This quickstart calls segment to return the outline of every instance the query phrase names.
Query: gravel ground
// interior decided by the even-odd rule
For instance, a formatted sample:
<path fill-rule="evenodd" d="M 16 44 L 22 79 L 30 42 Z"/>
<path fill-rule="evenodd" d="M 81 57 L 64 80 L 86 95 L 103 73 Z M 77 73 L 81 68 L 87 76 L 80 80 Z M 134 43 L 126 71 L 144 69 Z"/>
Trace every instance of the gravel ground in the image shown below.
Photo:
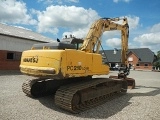
<path fill-rule="evenodd" d="M 72 114 L 61 109 L 55 106 L 54 101 L 54 96 L 49 96 L 36 99 L 31 98 L 26 96 L 22 91 L 21 86 L 24 81 L 30 77 L 23 75 L 17 71 L 0 71 L 0 120 L 81 120 L 96 119 L 119 120 L 160 120 L 160 72 L 140 71 L 131 71 L 130 77 L 134 78 L 136 81 L 136 89 L 128 90 L 127 94 L 107 102 L 104 104 L 89 110 L 83 112 L 78 114 Z M 116 72 L 111 72 L 110 75 L 116 75 Z M 106 77 L 108 76 L 103 76 Z"/>

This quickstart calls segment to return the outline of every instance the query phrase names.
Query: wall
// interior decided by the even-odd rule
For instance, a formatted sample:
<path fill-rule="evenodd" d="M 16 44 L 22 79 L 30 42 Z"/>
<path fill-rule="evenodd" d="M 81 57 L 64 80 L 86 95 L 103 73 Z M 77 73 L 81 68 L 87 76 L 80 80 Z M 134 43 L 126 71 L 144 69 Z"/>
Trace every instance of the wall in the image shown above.
<path fill-rule="evenodd" d="M 138 64 L 139 59 L 135 54 L 131 53 L 128 55 L 128 60 L 129 60 L 128 63 L 131 64 L 133 69 L 135 69 L 137 62 Z M 134 59 L 131 61 L 129 59 L 130 58 Z"/>
<path fill-rule="evenodd" d="M 151 63 L 140 63 L 139 62 L 139 66 L 136 66 L 135 69 L 138 70 L 152 70 L 152 66 L 153 67 Z M 149 65 L 147 66 L 145 66 L 145 64 Z"/>
<path fill-rule="evenodd" d="M 6 50 L 13 51 L 17 51 L 21 52 L 25 50 L 31 49 L 32 45 L 38 43 L 39 43 L 41 42 L 29 40 L 20 38 L 12 37 L 10 36 L 0 35 L 0 50 Z"/>
<path fill-rule="evenodd" d="M 153 67 L 151 63 L 143 62 L 139 62 L 139 58 L 133 53 L 131 52 L 128 56 L 128 58 L 131 57 L 133 58 L 133 61 L 129 61 L 129 65 L 130 63 L 132 65 L 132 69 L 137 70 L 152 70 L 152 66 Z M 144 66 L 147 64 L 149 66 Z M 136 65 L 139 64 L 139 66 Z"/>
<path fill-rule="evenodd" d="M 20 62 L 21 52 L 8 51 L 4 50 L 0 50 L 0 70 L 19 70 L 19 66 Z"/>
<path fill-rule="evenodd" d="M 9 36 L 1 35 L 0 33 L 0 70 L 19 70 L 20 60 L 22 51 L 31 49 L 32 45 L 38 43 L 43 43 L 41 42 L 35 41 L 19 38 Z"/>

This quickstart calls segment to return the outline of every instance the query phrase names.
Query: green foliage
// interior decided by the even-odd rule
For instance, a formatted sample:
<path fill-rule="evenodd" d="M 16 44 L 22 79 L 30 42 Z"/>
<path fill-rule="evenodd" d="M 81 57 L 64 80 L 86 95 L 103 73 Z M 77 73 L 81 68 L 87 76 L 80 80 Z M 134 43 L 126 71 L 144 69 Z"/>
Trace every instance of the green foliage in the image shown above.
<path fill-rule="evenodd" d="M 153 64 L 157 69 L 159 67 L 160 69 L 160 51 L 158 51 L 157 54 L 157 59 Z"/>
<path fill-rule="evenodd" d="M 157 61 L 152 64 L 157 68 L 159 67 L 160 69 L 160 60 Z"/>
<path fill-rule="evenodd" d="M 157 54 L 157 58 L 160 59 L 160 51 L 158 51 Z"/>

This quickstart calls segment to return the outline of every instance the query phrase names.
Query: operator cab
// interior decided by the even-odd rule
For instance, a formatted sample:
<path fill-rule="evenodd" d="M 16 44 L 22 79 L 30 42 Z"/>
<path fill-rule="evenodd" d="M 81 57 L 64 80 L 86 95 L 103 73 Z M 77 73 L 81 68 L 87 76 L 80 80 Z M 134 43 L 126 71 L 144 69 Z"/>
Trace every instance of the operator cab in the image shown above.
<path fill-rule="evenodd" d="M 83 41 L 83 39 L 75 38 L 76 37 L 72 37 L 68 38 L 66 37 L 61 40 L 57 39 L 57 42 L 47 43 L 34 44 L 32 47 L 32 50 L 37 49 L 64 49 L 62 50 L 67 49 L 74 49 L 78 50 L 81 45 L 82 45 Z"/>
<path fill-rule="evenodd" d="M 84 40 L 82 39 L 77 38 L 70 36 L 70 38 L 68 38 L 65 36 L 66 37 L 62 39 L 61 43 L 67 44 L 74 45 L 74 49 L 75 48 L 78 50 L 83 43 Z"/>

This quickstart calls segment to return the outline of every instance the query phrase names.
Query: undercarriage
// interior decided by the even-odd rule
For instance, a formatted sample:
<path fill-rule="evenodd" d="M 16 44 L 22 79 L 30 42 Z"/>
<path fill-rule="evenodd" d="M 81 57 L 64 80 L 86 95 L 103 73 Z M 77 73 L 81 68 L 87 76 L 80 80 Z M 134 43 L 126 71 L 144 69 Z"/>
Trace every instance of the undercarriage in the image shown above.
<path fill-rule="evenodd" d="M 48 95 L 53 94 L 55 95 L 55 104 L 61 108 L 71 112 L 74 113 L 78 113 L 83 111 L 94 107 L 104 103 L 118 94 L 125 93 L 127 92 L 127 81 L 123 79 L 118 79 L 102 78 L 82 77 L 78 78 L 72 78 L 61 80 L 46 79 L 42 79 L 38 78 L 29 80 L 23 83 L 22 88 L 23 92 L 27 95 L 31 97 L 39 97 Z"/>

